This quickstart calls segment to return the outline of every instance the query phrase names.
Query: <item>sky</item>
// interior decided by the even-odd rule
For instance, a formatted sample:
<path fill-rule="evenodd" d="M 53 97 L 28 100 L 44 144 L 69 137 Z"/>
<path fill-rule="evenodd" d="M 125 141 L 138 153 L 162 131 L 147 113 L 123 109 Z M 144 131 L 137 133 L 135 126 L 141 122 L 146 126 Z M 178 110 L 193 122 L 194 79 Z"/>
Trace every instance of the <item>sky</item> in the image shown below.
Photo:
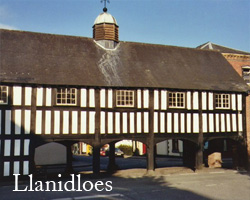
<path fill-rule="evenodd" d="M 122 41 L 128 41 L 169 45 L 194 48 L 209 41 L 216 44 L 244 51 L 250 52 L 250 0 L 111 0 L 107 4 L 108 12 L 116 18 L 119 26 L 119 39 Z M 101 13 L 104 5 L 100 0 L 0 0 L 0 28 L 14 29 L 19 30 L 36 32 L 87 37 L 92 38 L 92 27 L 96 17 Z"/>

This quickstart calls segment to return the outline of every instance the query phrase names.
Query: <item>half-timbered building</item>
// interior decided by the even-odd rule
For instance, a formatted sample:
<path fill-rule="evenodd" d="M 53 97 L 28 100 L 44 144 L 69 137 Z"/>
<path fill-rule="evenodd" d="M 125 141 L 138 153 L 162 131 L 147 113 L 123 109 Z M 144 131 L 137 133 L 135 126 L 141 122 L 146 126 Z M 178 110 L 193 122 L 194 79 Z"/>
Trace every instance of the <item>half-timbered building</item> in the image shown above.
<path fill-rule="evenodd" d="M 247 94 L 248 87 L 222 55 L 218 52 L 196 49 L 161 45 L 119 41 L 118 34 L 118 25 L 114 17 L 105 11 L 97 17 L 93 27 L 94 34 L 93 38 L 58 35 L 8 30 L 0 30 L 0 155 L 0 177 L 8 177 L 15 173 L 25 175 L 34 172 L 36 163 L 45 160 L 50 164 L 49 157 L 57 152 L 52 150 L 54 144 L 58 143 L 66 146 L 63 154 L 58 162 L 67 163 L 69 169 L 72 163 L 71 156 L 71 145 L 77 142 L 84 142 L 93 145 L 93 171 L 98 173 L 100 169 L 100 147 L 106 144 L 110 144 L 110 167 L 114 166 L 115 160 L 113 155 L 115 142 L 125 139 L 143 142 L 147 147 L 147 170 L 154 170 L 155 152 L 155 145 L 165 140 L 174 139 L 183 140 L 183 149 L 184 163 L 189 164 L 196 168 L 201 168 L 203 164 L 203 146 L 205 141 L 218 138 L 228 138 L 240 143 L 242 156 L 246 151 L 245 99 Z M 47 153 L 36 158 L 36 150 L 48 143 L 52 144 L 47 149 Z"/>
<path fill-rule="evenodd" d="M 233 67 L 236 71 L 245 81 L 249 86 L 250 84 L 250 53 L 248 52 L 238 50 L 227 47 L 212 43 L 213 42 L 208 42 L 206 43 L 201 45 L 196 48 L 203 49 L 207 49 L 211 50 L 218 51 L 222 54 Z M 246 101 L 246 125 L 247 137 L 248 155 L 248 159 L 250 162 L 250 96 L 247 96 Z"/>

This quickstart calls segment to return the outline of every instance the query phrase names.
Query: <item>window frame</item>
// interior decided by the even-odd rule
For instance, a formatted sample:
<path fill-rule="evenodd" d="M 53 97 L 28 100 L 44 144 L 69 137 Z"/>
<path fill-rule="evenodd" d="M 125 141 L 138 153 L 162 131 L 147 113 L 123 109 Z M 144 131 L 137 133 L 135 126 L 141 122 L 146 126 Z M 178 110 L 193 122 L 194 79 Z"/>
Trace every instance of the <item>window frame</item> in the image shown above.
<path fill-rule="evenodd" d="M 1 90 L 0 91 L 0 105 L 8 105 L 9 90 L 9 87 L 4 85 L 0 85 Z M 5 103 L 2 99 L 2 92 L 3 94 L 2 89 L 4 87 L 6 87 L 6 101 Z"/>
<path fill-rule="evenodd" d="M 56 106 L 77 106 L 78 102 L 77 104 L 77 97 L 78 99 L 77 94 L 77 88 L 59 87 L 61 88 L 56 88 L 55 101 Z M 58 103 L 58 94 L 60 89 L 60 91 L 64 89 L 65 89 L 67 92 L 65 95 L 66 95 L 66 103 Z M 68 98 L 67 96 L 68 94 L 68 90 L 75 90 L 75 98 L 74 96 L 75 103 L 67 103 Z M 69 93 L 69 95 L 72 95 L 72 93 Z"/>
<path fill-rule="evenodd" d="M 231 95 L 228 93 L 215 93 L 214 96 L 214 108 L 217 109 L 227 110 L 231 109 Z M 228 102 L 227 103 L 223 102 L 223 100 L 225 96 L 229 97 L 227 98 Z M 219 102 L 220 106 L 218 106 L 216 100 L 217 102 L 217 97 L 221 98 L 219 99 L 220 103 Z M 222 105 L 224 104 L 228 104 L 228 106 L 226 107 Z"/>
<path fill-rule="evenodd" d="M 127 89 L 116 89 L 115 92 L 115 107 L 120 108 L 135 108 L 136 104 L 136 101 L 135 90 Z M 129 104 L 124 105 L 120 105 L 119 106 L 118 101 L 127 101 L 125 100 L 119 100 L 118 97 L 118 92 L 122 92 L 120 91 L 125 92 L 132 92 L 132 97 L 133 97 L 132 101 L 132 105 L 127 105 Z"/>
<path fill-rule="evenodd" d="M 176 91 L 168 91 L 167 98 L 168 98 L 167 101 L 168 108 L 173 109 L 185 109 L 186 107 L 186 92 Z M 179 103 L 183 103 L 183 105 L 182 106 L 178 106 L 178 94 L 182 94 L 183 101 Z M 175 98 L 174 96 L 175 101 L 175 105 L 170 105 L 171 101 L 170 100 L 171 97 L 170 96 L 171 94 L 175 94 Z"/>
<path fill-rule="evenodd" d="M 247 84 L 250 85 L 250 66 L 246 65 L 248 66 L 242 66 L 241 70 L 242 68 L 242 77 Z M 246 78 L 243 77 L 248 77 L 248 79 Z M 248 71 L 247 73 L 246 71 L 247 69 Z M 245 70 L 245 73 L 244 71 Z"/>

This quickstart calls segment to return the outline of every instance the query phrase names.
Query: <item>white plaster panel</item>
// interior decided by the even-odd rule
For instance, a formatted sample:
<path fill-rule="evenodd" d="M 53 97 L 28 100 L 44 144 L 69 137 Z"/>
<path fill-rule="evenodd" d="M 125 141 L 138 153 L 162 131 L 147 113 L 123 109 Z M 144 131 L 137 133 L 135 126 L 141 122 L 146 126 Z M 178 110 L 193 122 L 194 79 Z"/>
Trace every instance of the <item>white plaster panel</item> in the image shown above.
<path fill-rule="evenodd" d="M 37 88 L 37 106 L 42 106 L 43 104 L 43 88 Z"/>
<path fill-rule="evenodd" d="M 31 104 L 32 89 L 31 87 L 25 87 L 25 104 L 26 106 L 30 106 Z"/>
<path fill-rule="evenodd" d="M 232 110 L 236 110 L 236 95 L 234 94 L 231 95 L 232 105 Z"/>
<path fill-rule="evenodd" d="M 18 140 L 14 140 L 14 156 L 20 156 L 20 153 L 21 143 L 20 139 L 16 139 Z"/>
<path fill-rule="evenodd" d="M 4 162 L 4 167 L 3 165 L 4 169 L 3 175 L 5 176 L 9 176 L 10 174 L 10 162 Z"/>
<path fill-rule="evenodd" d="M 167 113 L 167 131 L 168 133 L 172 133 L 172 113 Z"/>
<path fill-rule="evenodd" d="M 179 117 L 178 113 L 174 113 L 174 133 L 178 133 L 179 131 Z"/>
<path fill-rule="evenodd" d="M 203 130 L 204 133 L 208 132 L 207 121 L 207 114 L 204 114 L 203 112 L 202 116 Z"/>
<path fill-rule="evenodd" d="M 81 89 L 81 107 L 86 107 L 87 105 L 87 90 L 85 89 Z"/>
<path fill-rule="evenodd" d="M 55 111 L 54 114 L 54 134 L 60 134 L 60 111 Z"/>
<path fill-rule="evenodd" d="M 29 139 L 25 139 L 24 142 L 24 156 L 28 156 L 29 154 L 29 150 L 30 140 Z"/>
<path fill-rule="evenodd" d="M 161 108 L 162 110 L 166 110 L 167 108 L 167 91 L 166 90 L 162 90 L 161 93 Z"/>
<path fill-rule="evenodd" d="M 51 132 L 51 111 L 46 111 L 45 114 L 45 134 L 50 134 Z"/>
<path fill-rule="evenodd" d="M 185 133 L 185 114 L 183 113 L 181 113 L 181 123 L 180 121 L 181 125 L 181 133 Z"/>
<path fill-rule="evenodd" d="M 209 92 L 208 95 L 209 95 L 208 98 L 209 102 L 208 103 L 209 110 L 213 110 L 214 109 L 213 104 L 213 100 L 214 102 L 213 97 L 213 93 Z"/>
<path fill-rule="evenodd" d="M 68 134 L 69 132 L 69 111 L 63 111 L 63 134 Z"/>
<path fill-rule="evenodd" d="M 22 95 L 22 87 L 18 86 L 14 86 L 13 89 L 13 105 L 21 105 Z"/>
<path fill-rule="evenodd" d="M 159 91 L 158 90 L 154 90 L 154 109 L 157 110 L 159 109 Z"/>
<path fill-rule="evenodd" d="M 237 124 L 236 115 L 237 114 L 232 114 L 232 127 L 234 132 L 237 131 L 237 125 L 235 124 Z"/>
<path fill-rule="evenodd" d="M 144 112 L 144 133 L 149 133 L 149 113 L 148 112 Z"/>
<path fill-rule="evenodd" d="M 5 115 L 5 133 L 6 135 L 10 135 L 11 133 L 11 111 L 10 110 L 6 110 Z"/>
<path fill-rule="evenodd" d="M 187 109 L 190 110 L 191 108 L 191 92 L 189 91 L 186 93 L 187 97 Z"/>
<path fill-rule="evenodd" d="M 90 111 L 89 114 L 89 132 L 90 134 L 94 134 L 95 132 L 95 112 L 94 111 Z"/>
<path fill-rule="evenodd" d="M 221 132 L 225 132 L 226 128 L 225 130 L 226 127 L 225 120 L 225 114 L 221 114 Z"/>
<path fill-rule="evenodd" d="M 22 127 L 21 122 L 21 110 L 19 109 L 17 110 L 15 110 L 15 134 L 21 134 L 21 125 Z"/>
<path fill-rule="evenodd" d="M 214 132 L 214 115 L 213 114 L 209 114 L 209 132 Z"/>
<path fill-rule="evenodd" d="M 207 102 L 208 104 L 207 99 L 207 93 L 206 92 L 202 92 L 202 109 L 205 110 L 207 109 Z"/>
<path fill-rule="evenodd" d="M 19 174 L 20 168 L 20 162 L 19 161 L 15 161 L 14 163 L 14 167 L 13 172 L 15 174 Z"/>
<path fill-rule="evenodd" d="M 108 133 L 111 134 L 113 133 L 113 113 L 112 112 L 108 112 Z"/>
<path fill-rule="evenodd" d="M 138 108 L 141 108 L 142 106 L 142 93 L 140 89 L 138 89 L 137 92 L 137 104 Z"/>
<path fill-rule="evenodd" d="M 50 88 L 46 88 L 46 106 L 51 106 L 52 98 L 52 89 Z"/>
<path fill-rule="evenodd" d="M 127 133 L 128 132 L 127 127 L 127 113 L 123 113 L 123 133 Z"/>
<path fill-rule="evenodd" d="M 41 134 L 42 130 L 42 111 L 38 110 L 37 112 L 36 110 L 36 134 Z"/>
<path fill-rule="evenodd" d="M 194 115 L 193 113 L 193 132 L 195 133 L 199 133 L 199 114 L 195 113 Z"/>
<path fill-rule="evenodd" d="M 105 92 L 106 90 L 105 89 L 101 89 L 100 92 L 100 104 L 101 108 L 105 108 L 105 95 L 106 97 Z"/>
<path fill-rule="evenodd" d="M 158 113 L 156 112 L 154 112 L 154 133 L 158 133 Z"/>
<path fill-rule="evenodd" d="M 112 108 L 113 106 L 113 93 L 112 89 L 109 89 L 108 92 L 108 108 Z"/>
<path fill-rule="evenodd" d="M 130 133 L 135 133 L 135 117 L 134 113 L 130 113 Z"/>
<path fill-rule="evenodd" d="M 144 108 L 148 108 L 149 106 L 149 90 L 145 90 L 143 91 L 144 99 Z"/>
<path fill-rule="evenodd" d="M 72 111 L 72 134 L 76 134 L 78 131 L 78 112 L 76 111 Z"/>
<path fill-rule="evenodd" d="M 93 89 L 89 89 L 89 107 L 95 107 L 95 90 Z"/>
<path fill-rule="evenodd" d="M 242 109 L 242 95 L 240 94 L 237 95 L 238 105 L 238 110 L 241 111 Z"/>
<path fill-rule="evenodd" d="M 216 117 L 215 121 L 216 119 L 216 132 L 219 132 L 219 126 L 220 128 L 219 119 L 219 114 L 215 114 L 215 119 Z"/>
<path fill-rule="evenodd" d="M 86 134 L 87 132 L 87 128 L 86 130 L 87 124 L 87 115 L 86 111 L 81 111 L 81 132 L 82 134 Z"/>
<path fill-rule="evenodd" d="M 25 115 L 24 130 L 25 134 L 30 134 L 30 130 L 31 120 L 31 111 L 29 110 L 25 110 Z"/>
<path fill-rule="evenodd" d="M 188 112 L 187 117 L 186 122 L 187 120 L 186 124 L 187 122 L 187 133 L 191 133 L 191 114 L 189 113 Z"/>
<path fill-rule="evenodd" d="M 165 133 L 165 114 L 166 113 L 162 112 L 160 114 L 160 131 L 161 133 Z"/>
<path fill-rule="evenodd" d="M 137 133 L 141 133 L 142 131 L 142 116 L 141 118 L 142 114 L 139 112 L 137 112 Z"/>
<path fill-rule="evenodd" d="M 117 112 L 115 114 L 115 133 L 120 133 L 120 114 L 121 113 Z"/>
<path fill-rule="evenodd" d="M 23 164 L 23 175 L 28 175 L 29 173 L 29 161 L 24 161 Z"/>
<path fill-rule="evenodd" d="M 227 121 L 226 119 L 227 123 L 227 131 L 230 132 L 231 132 L 231 123 L 230 114 L 226 114 Z"/>
<path fill-rule="evenodd" d="M 193 109 L 197 110 L 198 108 L 199 110 L 199 103 L 198 96 L 198 92 L 193 92 Z"/>
<path fill-rule="evenodd" d="M 101 111 L 101 128 L 100 132 L 101 130 L 101 134 L 105 134 L 105 112 L 103 111 Z"/>
<path fill-rule="evenodd" d="M 238 127 L 240 132 L 243 131 L 243 125 L 242 114 L 238 114 Z"/>
<path fill-rule="evenodd" d="M 11 140 L 4 140 L 4 156 L 10 156 L 11 146 Z"/>

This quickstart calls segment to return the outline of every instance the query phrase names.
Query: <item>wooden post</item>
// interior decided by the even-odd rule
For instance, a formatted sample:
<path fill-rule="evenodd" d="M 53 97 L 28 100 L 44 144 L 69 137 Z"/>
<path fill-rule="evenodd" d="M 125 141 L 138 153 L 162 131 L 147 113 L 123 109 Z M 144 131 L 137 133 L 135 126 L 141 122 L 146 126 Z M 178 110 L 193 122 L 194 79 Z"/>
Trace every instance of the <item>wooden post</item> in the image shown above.
<path fill-rule="evenodd" d="M 154 150 L 155 152 L 154 143 L 154 92 L 155 91 L 151 90 L 149 92 L 149 132 L 147 140 L 147 170 L 150 171 L 154 171 L 155 169 L 155 155 Z"/>
<path fill-rule="evenodd" d="M 115 155 L 115 142 L 111 142 L 109 145 L 109 159 L 108 170 L 109 172 L 113 172 L 117 170 L 118 168 L 117 164 L 116 166 Z"/>
<path fill-rule="evenodd" d="M 240 158 L 242 159 L 242 163 L 243 167 L 247 170 L 249 170 L 250 155 L 248 154 L 247 139 L 247 117 L 246 106 L 247 108 L 246 101 L 247 95 L 242 94 L 242 109 L 243 131 L 243 140 L 241 146 L 241 152 Z"/>
<path fill-rule="evenodd" d="M 98 146 L 93 146 L 93 157 L 92 161 L 93 167 L 93 173 L 95 174 L 99 174 L 100 172 L 100 147 Z"/>
<path fill-rule="evenodd" d="M 203 167 L 203 126 L 202 109 L 202 94 L 203 93 L 199 92 L 199 98 L 198 96 L 199 100 L 199 132 L 197 144 L 197 148 L 195 158 L 196 156 L 195 161 L 195 169 L 202 169 Z"/>
<path fill-rule="evenodd" d="M 70 142 L 66 144 L 67 154 L 67 160 L 66 173 L 71 174 L 74 172 L 72 164 L 73 159 L 72 148 L 71 150 L 72 142 L 71 144 Z"/>
<path fill-rule="evenodd" d="M 93 166 L 93 173 L 95 174 L 99 174 L 100 172 L 100 145 L 101 141 L 100 136 L 100 114 L 101 110 L 100 105 L 100 89 L 95 89 L 95 137 L 93 147 L 93 158 L 92 162 Z"/>

